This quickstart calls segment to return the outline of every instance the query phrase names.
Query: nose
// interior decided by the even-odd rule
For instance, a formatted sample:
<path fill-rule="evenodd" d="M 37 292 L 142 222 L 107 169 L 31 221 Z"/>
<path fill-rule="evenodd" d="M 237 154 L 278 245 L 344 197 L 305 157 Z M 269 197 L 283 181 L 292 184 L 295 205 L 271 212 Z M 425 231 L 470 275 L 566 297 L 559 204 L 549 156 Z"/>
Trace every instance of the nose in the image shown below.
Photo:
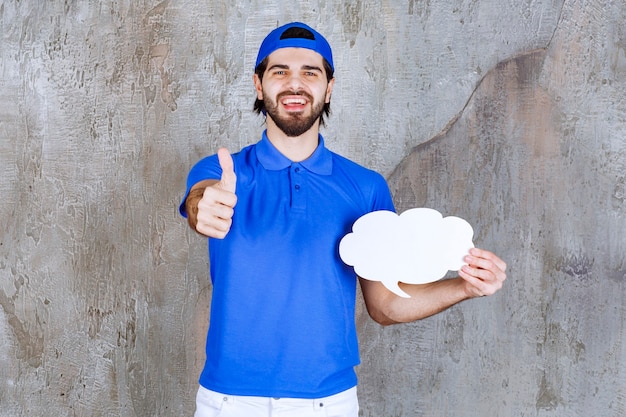
<path fill-rule="evenodd" d="M 292 90 L 297 92 L 298 91 L 303 87 L 303 79 L 302 81 L 300 74 L 297 72 L 293 72 L 295 73 L 292 73 L 287 82 L 287 87 Z"/>

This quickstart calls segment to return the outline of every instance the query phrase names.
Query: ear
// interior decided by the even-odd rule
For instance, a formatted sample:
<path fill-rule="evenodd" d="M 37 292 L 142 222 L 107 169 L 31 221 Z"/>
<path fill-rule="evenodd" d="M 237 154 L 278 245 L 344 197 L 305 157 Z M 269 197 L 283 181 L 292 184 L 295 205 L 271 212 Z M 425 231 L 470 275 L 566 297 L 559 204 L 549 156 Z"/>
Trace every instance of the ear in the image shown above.
<path fill-rule="evenodd" d="M 330 103 L 331 95 L 334 86 L 335 80 L 335 78 L 332 78 L 329 82 L 327 87 L 326 94 L 325 103 Z"/>
<path fill-rule="evenodd" d="M 260 79 L 258 75 L 254 73 L 253 80 L 255 87 L 255 89 L 257 93 L 257 99 L 262 100 L 263 100 L 262 84 Z"/>

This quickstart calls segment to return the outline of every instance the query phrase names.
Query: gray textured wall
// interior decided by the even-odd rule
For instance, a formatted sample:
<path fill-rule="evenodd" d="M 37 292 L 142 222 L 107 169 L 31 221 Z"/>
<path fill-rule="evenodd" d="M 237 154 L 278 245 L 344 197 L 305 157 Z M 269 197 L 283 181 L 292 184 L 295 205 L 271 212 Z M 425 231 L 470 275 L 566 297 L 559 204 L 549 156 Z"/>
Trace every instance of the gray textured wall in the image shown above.
<path fill-rule="evenodd" d="M 258 139 L 262 121 L 252 113 L 252 67 L 258 45 L 269 29 L 290 20 L 304 20 L 326 34 L 334 48 L 338 76 L 329 127 L 323 132 L 331 148 L 388 176 L 399 210 L 425 205 L 469 220 L 476 229 L 475 244 L 494 250 L 509 262 L 509 279 L 503 291 L 491 298 L 469 301 L 419 323 L 382 328 L 358 312 L 363 361 L 359 371 L 363 417 L 453 416 L 626 416 L 626 345 L 624 340 L 626 263 L 626 5 L 621 1 L 493 0 L 399 1 L 323 0 L 292 3 L 247 1 L 78 1 L 0 0 L 0 221 L 0 416 L 162 416 L 191 414 L 203 349 L 210 294 L 205 242 L 190 231 L 175 212 L 189 165 L 223 144 L 234 150 Z"/>

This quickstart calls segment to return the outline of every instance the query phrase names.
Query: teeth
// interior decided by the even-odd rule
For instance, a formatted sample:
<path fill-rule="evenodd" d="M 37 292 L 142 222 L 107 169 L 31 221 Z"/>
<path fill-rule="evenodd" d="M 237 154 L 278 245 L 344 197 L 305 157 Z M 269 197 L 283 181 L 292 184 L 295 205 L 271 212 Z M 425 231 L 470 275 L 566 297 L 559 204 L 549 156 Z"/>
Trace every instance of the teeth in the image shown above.
<path fill-rule="evenodd" d="M 299 104 L 303 105 L 305 104 L 305 100 L 301 99 L 286 99 L 282 102 L 285 104 Z"/>

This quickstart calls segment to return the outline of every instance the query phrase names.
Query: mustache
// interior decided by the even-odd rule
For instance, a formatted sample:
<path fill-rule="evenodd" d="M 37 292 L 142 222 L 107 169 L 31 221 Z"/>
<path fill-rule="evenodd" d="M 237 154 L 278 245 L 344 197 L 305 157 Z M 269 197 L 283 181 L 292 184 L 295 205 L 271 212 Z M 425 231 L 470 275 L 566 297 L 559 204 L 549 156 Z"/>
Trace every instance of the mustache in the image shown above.
<path fill-rule="evenodd" d="M 288 90 L 290 91 L 285 91 L 278 94 L 277 96 L 277 100 L 279 100 L 284 97 L 287 96 L 301 96 L 305 97 L 308 101 L 313 102 L 314 100 L 312 95 L 304 91 Z"/>

